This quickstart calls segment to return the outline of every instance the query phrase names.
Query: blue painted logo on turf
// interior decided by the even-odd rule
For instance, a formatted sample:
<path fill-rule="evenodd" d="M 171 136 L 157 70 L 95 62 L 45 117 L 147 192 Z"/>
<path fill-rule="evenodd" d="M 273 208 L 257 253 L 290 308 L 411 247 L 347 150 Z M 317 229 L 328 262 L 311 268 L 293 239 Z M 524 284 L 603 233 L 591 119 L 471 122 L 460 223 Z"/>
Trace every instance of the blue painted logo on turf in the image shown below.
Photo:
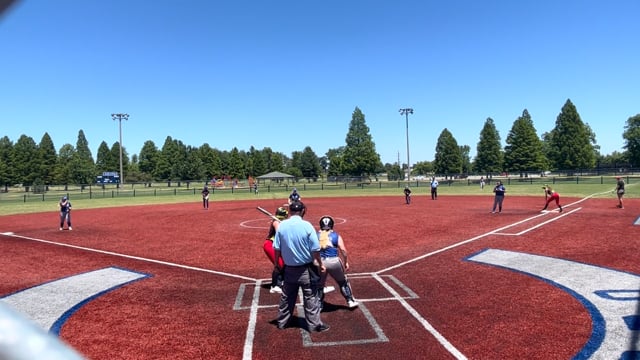
<path fill-rule="evenodd" d="M 640 307 L 640 276 L 634 274 L 567 260 L 523 253 L 493 249 L 489 249 L 466 258 L 470 261 L 483 263 L 523 273 L 537 278 L 567 292 L 583 304 L 591 317 L 593 326 L 591 336 L 586 345 L 575 355 L 574 359 L 638 359 L 640 344 L 638 330 L 640 326 L 640 316 L 637 311 Z"/>

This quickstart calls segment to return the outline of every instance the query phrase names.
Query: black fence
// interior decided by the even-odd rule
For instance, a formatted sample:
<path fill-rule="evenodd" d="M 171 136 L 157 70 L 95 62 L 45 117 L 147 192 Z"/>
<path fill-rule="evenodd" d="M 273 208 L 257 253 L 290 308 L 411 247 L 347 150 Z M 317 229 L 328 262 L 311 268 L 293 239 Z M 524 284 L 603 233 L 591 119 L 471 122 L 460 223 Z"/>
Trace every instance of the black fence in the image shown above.
<path fill-rule="evenodd" d="M 205 181 L 168 181 L 160 183 L 139 183 L 84 185 L 68 185 L 24 186 L 5 187 L 5 191 L 0 193 L 0 204 L 9 202 L 58 201 L 61 197 L 66 195 L 75 200 L 82 199 L 96 199 L 152 196 L 156 197 L 167 196 L 200 196 Z M 277 181 L 262 183 L 255 187 L 251 185 L 241 183 L 219 186 L 211 186 L 207 184 L 212 195 L 219 194 L 226 194 L 230 196 L 234 194 L 267 193 L 280 193 L 279 196 L 286 198 L 295 186 L 299 191 L 339 191 L 397 189 L 407 186 L 414 188 L 428 188 L 431 180 L 393 181 L 380 181 L 367 178 L 361 178 L 356 181 L 325 181 L 301 179 L 285 183 Z M 509 186 L 523 185 L 566 184 L 611 184 L 615 186 L 614 175 L 586 176 L 541 176 L 505 176 L 454 178 L 437 178 L 440 187 L 479 186 L 483 179 L 488 186 L 498 180 Z M 640 175 L 631 174 L 627 173 L 621 177 L 629 184 L 640 181 Z"/>

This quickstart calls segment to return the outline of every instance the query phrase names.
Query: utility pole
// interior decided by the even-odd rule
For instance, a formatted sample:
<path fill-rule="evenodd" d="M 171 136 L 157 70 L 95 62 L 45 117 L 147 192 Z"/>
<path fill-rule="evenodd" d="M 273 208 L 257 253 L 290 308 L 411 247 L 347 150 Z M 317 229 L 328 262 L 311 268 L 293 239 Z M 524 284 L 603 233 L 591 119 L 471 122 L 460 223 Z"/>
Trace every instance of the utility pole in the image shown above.
<path fill-rule="evenodd" d="M 122 130 L 121 123 L 123 119 L 128 121 L 129 115 L 130 114 L 122 113 L 113 113 L 115 114 L 111 114 L 112 118 L 114 121 L 118 120 L 119 124 L 119 155 L 120 177 L 120 184 L 124 184 L 123 161 L 123 153 L 122 134 Z"/>
<path fill-rule="evenodd" d="M 410 182 L 410 178 L 411 168 L 410 164 L 409 147 L 409 140 L 408 119 L 408 115 L 413 113 L 414 110 L 411 108 L 403 108 L 399 110 L 399 111 L 401 115 L 405 115 L 406 121 L 406 133 L 407 155 L 407 182 Z"/>

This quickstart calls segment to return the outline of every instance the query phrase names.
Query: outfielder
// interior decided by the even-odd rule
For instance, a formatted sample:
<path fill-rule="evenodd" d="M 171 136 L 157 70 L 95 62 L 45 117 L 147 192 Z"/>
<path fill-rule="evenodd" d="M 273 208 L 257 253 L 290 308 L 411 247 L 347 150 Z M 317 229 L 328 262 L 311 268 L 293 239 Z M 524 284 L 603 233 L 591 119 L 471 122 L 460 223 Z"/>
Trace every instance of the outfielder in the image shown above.
<path fill-rule="evenodd" d="M 349 308 L 354 308 L 359 305 L 353 296 L 352 290 L 345 272 L 349 270 L 349 265 L 346 248 L 343 239 L 338 233 L 333 230 L 335 222 L 331 216 L 325 215 L 319 220 L 320 231 L 318 231 L 318 236 L 321 250 L 320 255 L 326 268 L 325 272 L 321 273 L 320 289 L 324 289 L 328 274 L 337 282 Z M 321 297 L 321 301 L 324 302 L 324 291 L 322 291 Z M 342 258 L 338 255 L 342 254 Z"/>
<path fill-rule="evenodd" d="M 408 206 L 411 202 L 411 191 L 409 187 L 407 186 L 405 186 L 404 191 L 403 190 L 405 197 L 405 202 Z"/>
<path fill-rule="evenodd" d="M 202 194 L 203 208 L 206 210 L 208 210 L 209 206 L 209 194 L 210 194 L 207 186 L 205 185 L 201 193 Z"/>
<path fill-rule="evenodd" d="M 618 200 L 618 204 L 617 207 L 622 209 L 624 208 L 623 203 L 623 198 L 625 191 L 625 183 L 623 179 L 619 176 L 617 178 L 616 176 L 617 183 L 616 187 L 614 191 L 616 192 Z"/>
<path fill-rule="evenodd" d="M 61 200 L 58 205 L 59 205 L 60 213 L 60 225 L 59 230 L 63 230 L 64 226 L 65 219 L 66 219 L 68 230 L 72 230 L 70 213 L 71 211 L 72 206 L 70 202 L 67 197 L 68 196 L 63 196 Z"/>

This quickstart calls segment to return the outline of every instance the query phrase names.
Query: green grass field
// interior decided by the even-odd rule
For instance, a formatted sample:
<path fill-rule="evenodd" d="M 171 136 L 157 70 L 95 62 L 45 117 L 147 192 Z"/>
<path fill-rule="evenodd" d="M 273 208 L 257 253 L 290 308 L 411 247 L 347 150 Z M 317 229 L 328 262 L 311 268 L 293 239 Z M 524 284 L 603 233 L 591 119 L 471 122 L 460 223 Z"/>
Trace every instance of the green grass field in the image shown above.
<path fill-rule="evenodd" d="M 196 202 L 201 200 L 200 193 L 201 187 L 188 185 L 169 187 L 165 184 L 156 184 L 152 187 L 125 184 L 119 189 L 114 186 L 103 189 L 95 187 L 89 189 L 73 188 L 51 188 L 46 193 L 38 194 L 24 192 L 19 189 L 12 189 L 8 192 L 0 194 L 0 215 L 56 211 L 58 202 L 61 196 L 68 195 L 75 209 L 100 208 L 139 205 Z M 307 183 L 264 185 L 260 186 L 258 194 L 254 194 L 249 188 L 225 189 L 214 189 L 210 197 L 210 202 L 238 200 L 264 200 L 281 199 L 285 203 L 292 188 L 296 186 L 303 198 L 326 197 L 391 196 L 403 197 L 402 191 L 407 182 L 375 182 L 360 184 L 311 182 Z M 507 196 L 543 196 L 542 185 L 548 183 L 564 197 L 581 198 L 589 196 L 616 199 L 613 189 L 615 188 L 615 179 L 609 177 L 571 178 L 502 179 L 507 189 Z M 476 181 L 466 180 L 441 181 L 438 190 L 439 196 L 493 196 L 492 190 L 496 179 L 492 179 L 482 190 Z M 429 182 L 414 182 L 409 185 L 413 191 L 412 196 L 429 196 Z M 635 188 L 636 179 L 624 178 L 627 183 L 625 198 L 637 198 L 640 194 Z"/>

